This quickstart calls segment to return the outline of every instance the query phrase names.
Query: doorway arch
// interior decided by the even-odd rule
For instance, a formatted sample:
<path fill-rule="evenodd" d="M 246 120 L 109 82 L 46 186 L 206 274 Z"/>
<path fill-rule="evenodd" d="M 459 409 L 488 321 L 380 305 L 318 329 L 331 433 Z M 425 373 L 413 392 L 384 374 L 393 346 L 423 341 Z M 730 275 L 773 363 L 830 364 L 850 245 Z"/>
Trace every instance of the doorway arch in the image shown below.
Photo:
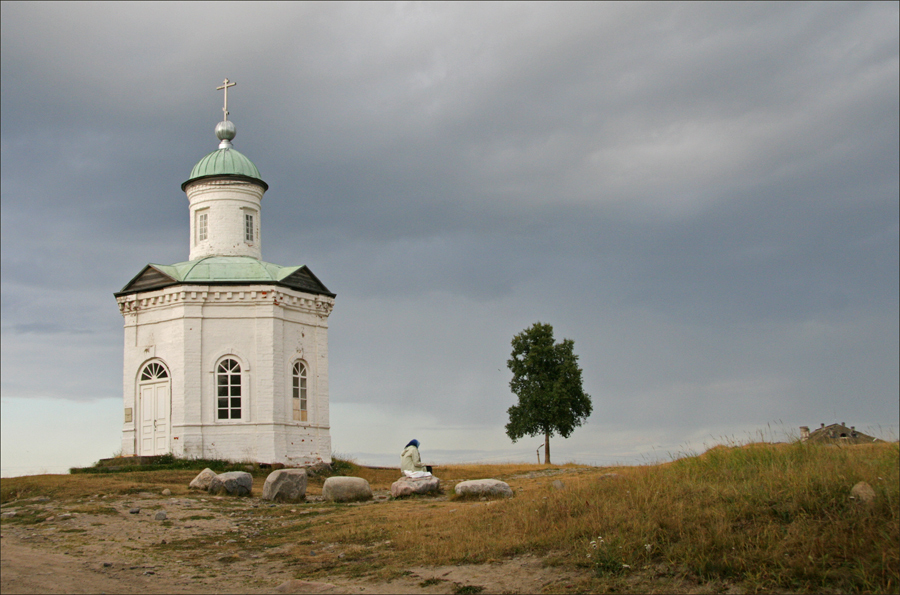
<path fill-rule="evenodd" d="M 137 427 L 138 431 L 138 455 L 143 456 L 152 456 L 166 454 L 171 450 L 169 442 L 171 431 L 170 413 L 171 409 L 171 378 L 168 370 L 164 363 L 158 360 L 154 360 L 147 363 L 143 366 L 138 376 L 138 408 L 139 414 Z"/>

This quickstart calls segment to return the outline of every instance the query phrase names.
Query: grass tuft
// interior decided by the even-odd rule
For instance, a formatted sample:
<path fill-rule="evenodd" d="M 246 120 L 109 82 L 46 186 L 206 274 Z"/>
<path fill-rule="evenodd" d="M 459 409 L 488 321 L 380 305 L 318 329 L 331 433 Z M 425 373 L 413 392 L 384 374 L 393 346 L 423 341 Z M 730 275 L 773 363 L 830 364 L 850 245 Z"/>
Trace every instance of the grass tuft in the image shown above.
<path fill-rule="evenodd" d="M 269 467 L 250 462 L 235 462 L 222 459 L 178 458 L 171 454 L 165 454 L 153 458 L 153 462 L 141 464 L 133 457 L 117 457 L 99 461 L 90 467 L 69 469 L 70 474 L 105 474 L 126 473 L 142 471 L 181 470 L 193 470 L 200 471 L 206 467 L 218 473 L 230 471 L 247 471 L 255 475 L 266 474 L 272 471 Z"/>

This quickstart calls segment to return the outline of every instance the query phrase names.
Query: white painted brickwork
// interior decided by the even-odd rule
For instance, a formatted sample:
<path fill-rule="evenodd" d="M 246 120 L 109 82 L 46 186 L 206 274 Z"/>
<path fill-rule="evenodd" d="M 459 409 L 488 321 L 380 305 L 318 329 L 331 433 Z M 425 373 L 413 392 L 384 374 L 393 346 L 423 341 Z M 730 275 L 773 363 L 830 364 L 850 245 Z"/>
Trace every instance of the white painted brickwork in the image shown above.
<path fill-rule="evenodd" d="M 241 181 L 223 179 L 194 183 L 187 187 L 186 192 L 190 205 L 191 246 L 189 260 L 194 260 L 208 256 L 249 256 L 261 260 L 261 240 L 260 211 L 261 201 L 264 191 L 259 185 Z M 254 238 L 252 242 L 245 239 L 245 217 L 248 213 L 253 216 Z M 207 239 L 201 241 L 198 226 L 200 212 L 207 215 L 206 227 Z"/>
<path fill-rule="evenodd" d="M 123 407 L 132 409 L 133 418 L 123 426 L 123 454 L 139 454 L 142 435 L 140 372 L 151 360 L 161 362 L 170 373 L 171 409 L 169 416 L 169 445 L 176 456 L 215 458 L 296 465 L 330 461 L 331 444 L 329 427 L 327 320 L 335 302 L 331 297 L 308 294 L 287 288 L 260 285 L 232 286 L 178 286 L 116 298 L 125 321 Z M 217 420 L 216 365 L 226 356 L 241 363 L 241 420 Z M 308 422 L 292 420 L 291 372 L 293 363 L 300 358 L 308 368 Z"/>

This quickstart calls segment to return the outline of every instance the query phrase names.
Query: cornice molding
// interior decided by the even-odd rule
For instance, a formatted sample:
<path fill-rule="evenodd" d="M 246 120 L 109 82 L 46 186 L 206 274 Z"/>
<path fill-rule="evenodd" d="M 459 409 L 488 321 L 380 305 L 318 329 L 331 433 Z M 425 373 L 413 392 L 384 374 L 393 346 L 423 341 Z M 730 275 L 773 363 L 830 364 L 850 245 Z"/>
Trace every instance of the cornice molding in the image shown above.
<path fill-rule="evenodd" d="M 186 195 L 189 201 L 193 202 L 203 196 L 212 193 L 220 193 L 224 192 L 238 194 L 245 194 L 253 197 L 256 202 L 261 202 L 265 191 L 259 186 L 251 182 L 223 179 L 215 179 L 193 183 L 186 191 Z M 226 196 L 221 198 L 230 198 Z"/>
<path fill-rule="evenodd" d="M 334 299 L 327 296 L 306 293 L 277 286 L 255 285 L 243 287 L 227 286 L 191 286 L 179 285 L 148 292 L 125 295 L 116 298 L 122 316 L 135 313 L 188 305 L 244 305 L 248 306 L 271 305 L 298 312 L 315 314 L 323 319 L 327 319 L 334 307 Z"/>

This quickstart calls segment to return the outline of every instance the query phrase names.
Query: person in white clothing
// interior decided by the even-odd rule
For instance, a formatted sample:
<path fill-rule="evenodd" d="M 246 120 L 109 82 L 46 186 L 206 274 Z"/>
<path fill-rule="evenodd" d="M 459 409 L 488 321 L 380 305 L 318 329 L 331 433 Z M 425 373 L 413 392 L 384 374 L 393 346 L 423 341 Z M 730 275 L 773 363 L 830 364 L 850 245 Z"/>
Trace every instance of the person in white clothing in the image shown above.
<path fill-rule="evenodd" d="M 432 468 L 421 463 L 420 454 L 418 449 L 420 442 L 414 438 L 406 446 L 401 455 L 401 471 L 408 475 L 425 472 L 430 474 Z"/>

